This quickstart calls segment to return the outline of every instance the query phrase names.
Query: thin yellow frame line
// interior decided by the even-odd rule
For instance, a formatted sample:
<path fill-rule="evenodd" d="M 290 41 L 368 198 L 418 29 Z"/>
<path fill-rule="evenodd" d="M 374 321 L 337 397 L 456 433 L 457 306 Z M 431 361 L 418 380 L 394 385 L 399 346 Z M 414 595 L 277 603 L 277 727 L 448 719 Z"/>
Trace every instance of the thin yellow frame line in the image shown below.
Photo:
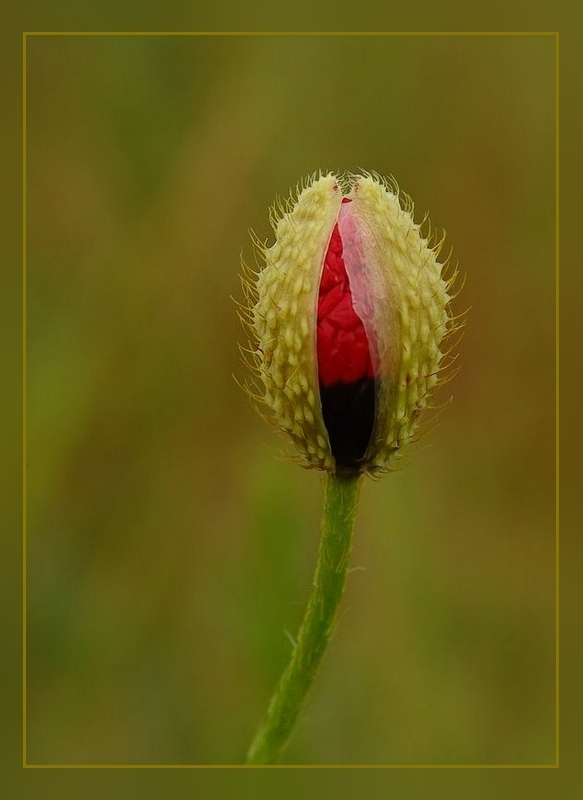
<path fill-rule="evenodd" d="M 535 36 L 548 35 L 557 36 L 559 32 L 553 31 L 431 31 L 358 31 L 354 32 L 336 31 L 223 31 L 26 31 L 24 36 Z"/>
<path fill-rule="evenodd" d="M 560 390 L 559 386 L 560 366 L 560 354 L 559 347 L 560 337 L 559 316 L 560 256 L 559 212 L 560 200 L 559 187 L 560 183 L 559 142 L 560 117 L 559 108 L 559 71 L 560 67 L 559 44 L 559 34 L 556 39 L 555 126 L 555 184 L 556 188 L 555 209 L 555 309 L 555 344 L 556 348 L 555 377 L 556 382 L 555 389 L 555 444 L 556 448 L 555 469 L 555 567 L 556 571 L 555 580 L 555 631 L 556 653 L 555 670 L 556 734 L 556 763 L 559 767 L 560 711 L 560 693 L 559 689 L 560 677 L 560 611 L 560 583 L 559 578 L 560 570 L 559 566 L 560 552 L 559 541 L 560 535 L 559 482 L 560 464 L 559 457 L 560 443 L 559 439 L 560 423 Z"/>
<path fill-rule="evenodd" d="M 27 764 L 26 769 L 246 769 L 250 770 L 259 769 L 377 769 L 534 769 L 557 769 L 557 764 L 463 764 L 459 765 L 441 764 L 418 765 L 414 764 L 390 764 L 386 765 L 366 764 L 333 764 L 329 765 L 295 764 L 257 765 L 233 764 L 192 764 L 72 764 Z"/>
<path fill-rule="evenodd" d="M 26 555 L 27 551 L 26 530 L 26 467 L 27 463 L 26 418 L 26 376 L 27 372 L 26 361 L 26 322 L 27 318 L 26 301 L 26 34 L 23 34 L 23 70 L 22 74 L 23 88 L 23 161 L 22 166 L 23 174 L 22 183 L 23 201 L 23 221 L 22 225 L 23 245 L 23 275 L 22 279 L 23 293 L 22 319 L 23 375 L 23 503 L 23 602 L 22 618 L 23 632 L 23 693 L 22 748 L 23 766 L 26 766 L 26 730 L 27 708 L 26 673 L 27 664 L 26 655 L 27 630 L 26 625 L 27 612 L 26 583 Z"/>
<path fill-rule="evenodd" d="M 22 74 L 23 122 L 23 277 L 23 328 L 22 333 L 23 355 L 23 620 L 23 722 L 23 767 L 30 769 L 42 768 L 77 769 L 187 769 L 262 768 L 313 768 L 414 769 L 484 769 L 559 768 L 559 712 L 559 634 L 560 630 L 559 587 L 559 379 L 560 368 L 559 345 L 559 154 L 559 31 L 425 32 L 288 32 L 164 32 L 120 32 L 24 31 L 23 36 L 23 70 Z M 555 476 L 555 576 L 556 580 L 555 599 L 555 693 L 556 707 L 555 764 L 509 764 L 493 765 L 489 764 L 455 765 L 451 764 L 419 765 L 302 765 L 249 766 L 244 765 L 124 764 L 86 765 L 26 764 L 26 714 L 27 708 L 26 673 L 26 480 L 26 232 L 26 41 L 28 36 L 251 36 L 261 36 L 553 36 L 556 42 L 555 55 L 555 171 L 555 258 L 555 334 L 556 338 L 555 393 L 556 406 L 555 421 L 556 453 Z"/>

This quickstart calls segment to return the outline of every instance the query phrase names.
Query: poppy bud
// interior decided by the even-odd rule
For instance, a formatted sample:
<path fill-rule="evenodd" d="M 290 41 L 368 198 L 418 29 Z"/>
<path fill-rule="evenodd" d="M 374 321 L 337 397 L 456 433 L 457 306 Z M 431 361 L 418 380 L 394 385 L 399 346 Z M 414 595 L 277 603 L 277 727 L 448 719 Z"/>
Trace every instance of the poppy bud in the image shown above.
<path fill-rule="evenodd" d="M 443 240 L 433 248 L 412 218 L 412 203 L 406 196 L 402 205 L 397 186 L 369 173 L 338 176 L 331 173 L 309 180 L 287 204 L 279 203 L 270 212 L 276 240 L 270 247 L 254 240 L 261 263 L 258 273 L 247 272 L 244 282 L 248 302 L 244 319 L 251 337 L 247 360 L 258 378 L 248 391 L 263 406 L 263 415 L 290 436 L 304 464 L 322 470 L 352 474 L 376 473 L 393 468 L 397 452 L 416 435 L 421 410 L 426 407 L 444 363 L 443 340 L 453 326 L 448 290 L 454 278 L 447 280 L 437 259 Z"/>

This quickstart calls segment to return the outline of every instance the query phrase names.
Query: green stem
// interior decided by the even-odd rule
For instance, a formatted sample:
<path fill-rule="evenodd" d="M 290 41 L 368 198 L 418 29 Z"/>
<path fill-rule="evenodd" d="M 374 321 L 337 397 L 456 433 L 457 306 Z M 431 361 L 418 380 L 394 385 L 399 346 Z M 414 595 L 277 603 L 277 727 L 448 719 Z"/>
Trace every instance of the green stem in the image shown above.
<path fill-rule="evenodd" d="M 291 659 L 277 686 L 268 708 L 266 719 L 259 729 L 251 745 L 246 764 L 275 764 L 290 735 L 305 697 L 311 685 L 332 634 L 349 564 L 354 521 L 356 514 L 360 485 L 360 477 L 329 474 L 326 481 L 325 503 L 319 551 L 312 592 L 298 635 Z"/>

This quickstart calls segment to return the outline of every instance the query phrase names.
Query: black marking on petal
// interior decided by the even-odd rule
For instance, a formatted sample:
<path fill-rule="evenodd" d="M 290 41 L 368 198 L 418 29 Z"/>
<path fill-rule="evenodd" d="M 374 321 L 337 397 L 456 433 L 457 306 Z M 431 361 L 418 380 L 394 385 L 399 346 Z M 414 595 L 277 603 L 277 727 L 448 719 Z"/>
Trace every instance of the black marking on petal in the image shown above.
<path fill-rule="evenodd" d="M 372 378 L 365 377 L 350 383 L 338 381 L 328 386 L 319 385 L 324 423 L 328 434 L 332 454 L 340 471 L 358 473 L 361 469 L 361 463 L 366 453 L 372 436 L 375 419 L 375 407 L 376 381 Z"/>

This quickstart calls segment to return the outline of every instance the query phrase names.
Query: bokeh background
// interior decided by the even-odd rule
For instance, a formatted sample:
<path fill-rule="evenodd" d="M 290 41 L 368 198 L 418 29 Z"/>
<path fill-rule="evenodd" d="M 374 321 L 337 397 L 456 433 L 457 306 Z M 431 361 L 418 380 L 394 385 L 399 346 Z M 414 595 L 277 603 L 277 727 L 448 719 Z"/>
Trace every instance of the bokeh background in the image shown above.
<path fill-rule="evenodd" d="M 287 656 L 311 586 L 322 498 L 322 478 L 282 458 L 287 443 L 258 419 L 232 376 L 245 376 L 236 344 L 242 337 L 231 296 L 240 299 L 239 254 L 251 257 L 248 228 L 268 238 L 267 206 L 312 171 L 370 169 L 394 176 L 415 201 L 418 221 L 429 208 L 434 226 L 444 228 L 466 281 L 455 310 L 471 307 L 460 355 L 461 371 L 438 398 L 453 401 L 397 473 L 364 486 L 350 574 L 337 632 L 284 759 L 292 764 L 537 764 L 555 761 L 554 308 L 555 40 L 550 36 L 242 36 L 28 36 L 26 50 L 27 90 L 28 660 L 27 717 L 29 764 L 240 764 Z"/>

